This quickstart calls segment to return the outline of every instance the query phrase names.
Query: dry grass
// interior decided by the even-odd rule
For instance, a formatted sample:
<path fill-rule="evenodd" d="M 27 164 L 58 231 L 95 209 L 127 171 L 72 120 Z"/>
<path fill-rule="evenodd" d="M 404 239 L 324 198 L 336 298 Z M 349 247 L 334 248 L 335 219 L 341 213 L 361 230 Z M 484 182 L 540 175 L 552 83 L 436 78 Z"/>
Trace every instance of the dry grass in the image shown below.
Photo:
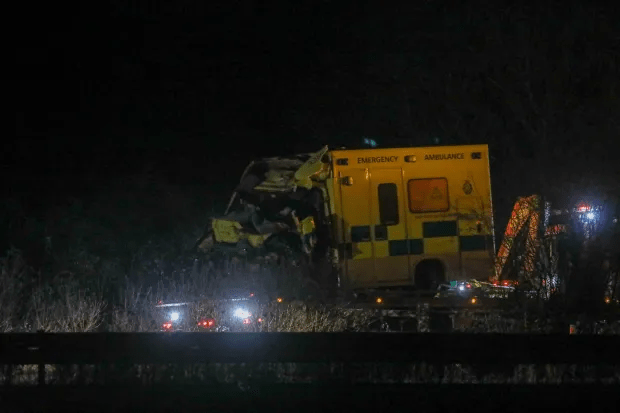
<path fill-rule="evenodd" d="M 91 296 L 87 296 L 75 286 L 62 284 L 55 289 L 49 285 L 35 290 L 31 296 L 30 305 L 30 313 L 27 318 L 31 331 L 60 332 L 88 332 L 95 331 L 102 321 L 102 313 L 105 305 L 103 301 Z M 49 296 L 57 296 L 50 300 Z"/>
<path fill-rule="evenodd" d="M 372 311 L 324 305 L 313 299 L 312 285 L 304 282 L 304 276 L 298 268 L 282 266 L 258 266 L 232 261 L 217 268 L 210 262 L 201 266 L 195 260 L 186 271 L 175 277 L 161 277 L 155 285 L 149 286 L 145 280 L 125 278 L 123 285 L 118 285 L 112 300 L 105 301 L 102 289 L 84 289 L 79 277 L 54 277 L 46 283 L 28 267 L 17 250 L 11 250 L 0 262 L 0 332 L 31 332 L 41 330 L 51 332 L 86 332 L 90 331 L 149 332 L 160 331 L 171 310 L 155 307 L 159 303 L 189 303 L 178 308 L 184 314 L 178 325 L 180 330 L 211 332 L 223 329 L 205 329 L 197 325 L 200 320 L 215 319 L 219 327 L 226 326 L 232 331 L 293 332 L 324 332 L 367 331 L 376 314 Z M 456 321 L 455 330 L 460 332 L 501 333 L 542 333 L 550 331 L 551 321 L 543 318 L 517 316 L 510 318 L 500 314 L 472 315 L 462 314 Z M 247 307 L 255 321 L 260 317 L 262 322 L 245 325 L 233 317 L 233 311 L 240 306 Z M 599 332 L 605 334 L 620 334 L 620 323 L 611 323 L 599 327 Z M 234 297 L 248 297 L 251 291 L 255 296 L 252 300 L 239 302 L 229 300 Z M 109 274 L 102 274 L 103 281 L 93 284 L 106 285 Z M 277 302 L 276 297 L 282 297 L 284 302 Z"/>
<path fill-rule="evenodd" d="M 309 305 L 302 302 L 282 303 L 275 302 L 263 307 L 262 312 L 264 320 L 260 327 L 260 331 L 269 332 L 332 332 L 355 331 L 363 331 L 367 329 L 374 316 L 375 312 L 371 310 L 359 309 L 351 309 L 318 305 Z"/>
<path fill-rule="evenodd" d="M 286 301 L 273 308 L 266 304 L 253 308 L 253 314 L 264 314 L 265 322 L 259 329 L 266 331 L 342 331 L 347 328 L 362 326 L 352 312 L 290 303 L 290 299 L 308 297 L 301 273 L 290 267 L 259 267 L 231 261 L 216 269 L 210 262 L 199 269 L 197 261 L 187 276 L 162 278 L 153 286 L 127 279 L 117 290 L 113 302 L 106 303 L 102 286 L 108 284 L 106 280 L 96 283 L 88 279 L 90 287 L 95 283 L 100 288 L 85 288 L 78 275 L 67 277 L 65 273 L 51 277 L 47 280 L 27 266 L 18 250 L 12 250 L 0 260 L 0 332 L 31 332 L 41 330 L 51 332 L 84 332 L 93 331 L 103 324 L 104 329 L 110 331 L 137 332 L 159 331 L 165 318 L 165 312 L 155 307 L 157 303 L 189 302 L 185 330 L 196 331 L 198 319 L 213 318 L 223 323 L 226 318 L 230 318 L 230 297 L 246 296 L 251 291 L 264 303 L 275 302 L 275 297 L 285 297 Z"/>
<path fill-rule="evenodd" d="M 229 261 L 217 269 L 211 262 L 200 267 L 198 262 L 193 262 L 193 267 L 187 276 L 160 280 L 153 289 L 127 280 L 120 294 L 120 304 L 114 308 L 110 330 L 115 331 L 159 331 L 171 309 L 159 309 L 154 306 L 158 303 L 189 303 L 178 308 L 185 315 L 178 325 L 184 331 L 210 331 L 197 326 L 198 321 L 206 319 L 216 319 L 219 326 L 226 325 L 234 331 L 263 331 L 267 332 L 285 331 L 298 332 L 359 331 L 367 327 L 373 312 L 329 307 L 313 301 L 313 283 L 308 283 L 299 269 L 288 266 L 260 266 L 247 264 L 237 261 Z M 233 318 L 232 311 L 241 305 L 247 307 L 255 320 L 260 317 L 263 322 L 243 325 Z M 230 299 L 249 298 L 251 292 L 253 297 L 249 301 L 237 302 Z M 278 297 L 283 298 L 283 302 L 277 302 Z"/>
<path fill-rule="evenodd" d="M 85 332 L 94 331 L 101 323 L 105 303 L 100 295 L 83 289 L 75 279 L 65 279 L 59 276 L 46 281 L 42 280 L 39 274 L 35 273 L 25 264 L 18 250 L 11 250 L 7 256 L 0 259 L 0 327 L 2 332 L 32 332 L 36 331 L 57 332 Z"/>
<path fill-rule="evenodd" d="M 19 318 L 20 308 L 19 303 L 21 294 L 25 287 L 26 274 L 28 269 L 26 265 L 18 251 L 12 249 L 8 251 L 7 256 L 0 259 L 0 332 L 4 333 L 14 331 Z"/>
<path fill-rule="evenodd" d="M 367 329 L 375 311 L 332 307 L 319 304 L 310 304 L 299 301 L 290 302 L 285 299 L 281 302 L 265 293 L 254 293 L 260 287 L 255 285 L 255 289 L 248 287 L 239 290 L 253 292 L 254 297 L 244 301 L 232 301 L 220 295 L 202 298 L 189 303 L 177 292 L 166 295 L 159 290 L 147 290 L 142 294 L 140 289 L 127 288 L 128 293 L 124 306 L 115 308 L 111 327 L 111 331 L 159 331 L 163 322 L 168 320 L 167 315 L 172 311 L 179 311 L 184 315 L 177 325 L 182 331 L 199 331 L 210 332 L 223 330 L 216 328 L 208 329 L 198 326 L 200 320 L 215 319 L 218 327 L 227 327 L 225 331 L 274 332 L 321 332 L 362 331 Z M 252 314 L 252 324 L 244 325 L 240 320 L 235 318 L 233 313 L 236 308 L 243 308 Z M 166 303 L 188 303 L 177 307 L 156 308 L 155 304 L 159 302 Z"/>

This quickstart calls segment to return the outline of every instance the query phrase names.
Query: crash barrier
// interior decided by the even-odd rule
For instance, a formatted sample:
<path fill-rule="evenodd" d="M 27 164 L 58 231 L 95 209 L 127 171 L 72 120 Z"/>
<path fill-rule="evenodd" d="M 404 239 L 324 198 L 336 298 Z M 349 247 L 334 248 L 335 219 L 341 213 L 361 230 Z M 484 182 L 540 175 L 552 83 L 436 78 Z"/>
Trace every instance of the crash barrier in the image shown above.
<path fill-rule="evenodd" d="M 481 398 L 486 403 L 527 403 L 542 398 L 546 406 L 573 405 L 583 396 L 586 401 L 597 395 L 604 399 L 617 400 L 620 380 L 620 336 L 578 335 L 459 334 L 297 333 L 112 333 L 55 334 L 0 334 L 0 360 L 3 398 L 25 402 L 58 399 L 66 405 L 68 399 L 80 400 L 138 398 L 162 405 L 170 401 L 172 388 L 175 399 L 205 400 L 209 403 L 241 403 L 267 402 L 280 394 L 282 403 L 317 403 L 326 397 L 366 400 L 364 406 L 368 407 L 388 394 L 393 402 L 409 400 L 415 394 L 423 394 L 427 402 L 436 396 L 449 405 L 449 400 L 439 394 L 460 394 L 466 389 L 460 400 Z M 497 409 L 497 404 L 487 406 L 476 401 L 480 409 Z M 164 388 L 168 398 L 158 400 Z"/>

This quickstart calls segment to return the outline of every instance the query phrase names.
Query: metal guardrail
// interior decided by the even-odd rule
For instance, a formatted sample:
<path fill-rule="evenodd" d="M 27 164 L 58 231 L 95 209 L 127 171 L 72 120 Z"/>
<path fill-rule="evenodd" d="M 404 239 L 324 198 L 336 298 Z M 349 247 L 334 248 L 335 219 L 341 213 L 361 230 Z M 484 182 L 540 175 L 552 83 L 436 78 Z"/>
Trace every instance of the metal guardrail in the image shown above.
<path fill-rule="evenodd" d="M 421 334 L 407 333 L 399 334 L 355 333 L 92 333 L 19 333 L 15 334 L 0 334 L 0 364 L 93 364 L 105 362 L 127 361 L 137 363 L 208 362 L 230 363 L 263 362 L 402 362 L 510 364 L 531 363 L 620 363 L 620 336 L 590 335 L 446 334 Z"/>
<path fill-rule="evenodd" d="M 345 403 L 359 411 L 375 411 L 386 404 L 402 409 L 416 407 L 417 411 L 436 411 L 438 405 L 451 409 L 464 404 L 476 407 L 476 411 L 496 411 L 503 406 L 523 406 L 523 411 L 533 408 L 570 408 L 580 401 L 596 397 L 608 404 L 616 397 L 620 376 L 620 336 L 553 335 L 369 333 L 99 333 L 59 334 L 35 333 L 31 334 L 0 334 L 0 365 L 1 369 L 0 404 L 8 402 L 18 411 L 54 406 L 65 411 L 123 411 L 122 406 L 133 412 L 138 404 L 150 412 L 175 410 L 182 404 L 184 411 L 202 411 L 208 405 L 217 410 L 258 411 L 259 406 L 270 411 L 274 403 L 283 408 L 314 412 Z M 489 372 L 509 377 L 505 382 L 482 379 Z M 193 400 L 200 401 L 195 410 L 190 405 Z M 20 374 L 29 377 L 24 381 L 17 380 Z M 230 375 L 230 380 L 215 376 Z M 528 379 L 532 374 L 540 378 Z"/>
<path fill-rule="evenodd" d="M 147 412 L 151 413 L 166 412 L 284 412 L 307 413 L 324 412 L 375 412 L 379 411 L 396 412 L 413 411 L 422 413 L 435 412 L 525 412 L 540 411 L 563 412 L 618 412 L 617 386 L 582 385 L 542 386 L 514 385 L 447 385 L 443 384 L 409 385 L 396 384 L 382 385 L 373 384 L 346 386 L 322 383 L 311 385 L 303 384 L 267 385 L 244 390 L 236 386 L 158 386 L 139 389 L 114 386 L 99 388 L 79 387 L 60 391 L 56 388 L 50 387 L 37 389 L 35 398 L 33 390 L 16 388 L 2 408 L 8 412 L 40 411 L 84 412 Z"/>

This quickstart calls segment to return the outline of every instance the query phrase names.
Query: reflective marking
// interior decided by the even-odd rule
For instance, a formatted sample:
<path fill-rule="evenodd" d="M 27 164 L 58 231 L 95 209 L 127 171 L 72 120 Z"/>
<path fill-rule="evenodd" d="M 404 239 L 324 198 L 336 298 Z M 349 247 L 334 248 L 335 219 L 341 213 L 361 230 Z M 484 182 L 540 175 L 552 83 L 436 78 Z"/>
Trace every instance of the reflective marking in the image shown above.
<path fill-rule="evenodd" d="M 423 254 L 424 250 L 423 241 L 422 239 L 412 239 L 408 240 L 389 240 L 389 256 L 413 255 Z"/>
<path fill-rule="evenodd" d="M 354 242 L 366 242 L 371 240 L 370 235 L 370 226 L 355 226 L 351 227 L 351 241 Z"/>

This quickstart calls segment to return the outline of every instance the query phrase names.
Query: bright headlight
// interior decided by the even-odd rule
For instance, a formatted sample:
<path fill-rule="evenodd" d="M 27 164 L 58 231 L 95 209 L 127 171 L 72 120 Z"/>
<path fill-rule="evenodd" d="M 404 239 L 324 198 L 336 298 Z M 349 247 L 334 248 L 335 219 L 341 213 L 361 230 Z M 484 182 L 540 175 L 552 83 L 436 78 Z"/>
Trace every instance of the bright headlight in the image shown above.
<path fill-rule="evenodd" d="M 177 321 L 179 319 L 180 315 L 178 312 L 171 312 L 170 315 L 170 319 L 173 321 Z"/>
<path fill-rule="evenodd" d="M 251 313 L 244 309 L 240 308 L 239 308 L 234 311 L 234 316 L 243 319 L 245 319 L 251 316 Z"/>

